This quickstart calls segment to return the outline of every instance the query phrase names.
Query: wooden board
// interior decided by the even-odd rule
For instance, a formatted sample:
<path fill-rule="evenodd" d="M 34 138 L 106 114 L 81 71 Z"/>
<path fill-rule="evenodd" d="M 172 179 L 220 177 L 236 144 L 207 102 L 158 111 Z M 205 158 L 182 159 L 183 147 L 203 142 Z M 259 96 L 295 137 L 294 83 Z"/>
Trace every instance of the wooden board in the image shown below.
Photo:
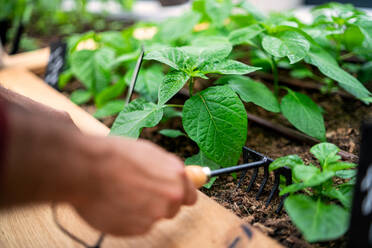
<path fill-rule="evenodd" d="M 144 248 L 148 247 L 161 248 L 171 247 L 178 248 L 189 247 L 206 248 L 211 247 L 215 248 L 224 247 L 238 248 L 245 247 L 262 247 L 273 248 L 281 246 L 274 241 L 248 225 L 243 225 L 239 218 L 200 192 L 198 192 L 198 203 L 191 207 L 183 207 L 178 215 L 173 220 L 164 220 L 157 223 L 149 234 L 140 237 L 130 238 L 106 237 L 102 247 Z M 0 211 L 0 247 L 81 247 L 62 233 L 57 228 L 52 219 L 51 211 L 49 205 L 31 206 Z M 0 70 L 0 85 L 40 102 L 58 109 L 67 111 L 80 129 L 88 133 L 98 135 L 104 135 L 108 134 L 108 128 L 56 91 L 47 85 L 43 81 L 27 70 L 18 67 Z M 82 221 L 69 206 L 61 206 L 58 211 L 61 221 L 65 227 L 93 245 L 99 234 Z"/>

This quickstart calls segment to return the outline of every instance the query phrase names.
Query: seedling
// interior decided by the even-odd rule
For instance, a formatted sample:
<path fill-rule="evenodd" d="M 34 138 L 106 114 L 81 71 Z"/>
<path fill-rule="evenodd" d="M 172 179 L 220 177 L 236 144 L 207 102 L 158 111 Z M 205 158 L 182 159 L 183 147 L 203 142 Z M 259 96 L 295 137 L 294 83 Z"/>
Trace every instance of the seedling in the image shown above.
<path fill-rule="evenodd" d="M 293 223 L 299 228 L 309 242 L 332 240 L 340 237 L 347 231 L 349 223 L 349 214 L 351 206 L 351 202 L 352 192 L 355 181 L 356 170 L 352 169 L 357 166 L 351 163 L 340 161 L 341 157 L 337 155 L 339 148 L 332 144 L 328 143 L 321 143 L 312 147 L 310 151 L 316 158 L 319 163 L 319 167 L 312 164 L 306 165 L 301 158 L 296 155 L 291 155 L 279 158 L 270 164 L 270 171 L 275 171 L 284 167 L 289 167 L 292 171 L 292 176 L 293 184 L 281 187 L 280 191 L 280 195 L 284 195 L 289 194 L 284 203 L 284 206 Z"/>

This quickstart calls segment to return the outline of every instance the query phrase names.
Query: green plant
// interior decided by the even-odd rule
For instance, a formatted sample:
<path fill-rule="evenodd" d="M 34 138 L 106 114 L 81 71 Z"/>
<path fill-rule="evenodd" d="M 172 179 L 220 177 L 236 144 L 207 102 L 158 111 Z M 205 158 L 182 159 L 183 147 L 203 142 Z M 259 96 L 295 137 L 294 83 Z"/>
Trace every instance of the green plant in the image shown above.
<path fill-rule="evenodd" d="M 155 126 L 161 120 L 164 107 L 183 107 L 182 120 L 184 128 L 188 136 L 197 143 L 202 153 L 221 166 L 229 166 L 237 163 L 241 153 L 241 149 L 245 142 L 247 130 L 247 119 L 244 106 L 236 94 L 229 87 L 223 86 L 210 87 L 194 95 L 193 86 L 195 77 L 207 78 L 206 74 L 214 73 L 223 74 L 245 74 L 260 69 L 227 58 L 231 51 L 232 47 L 226 40 L 220 37 L 216 37 L 208 40 L 210 46 L 201 46 L 206 42 L 198 39 L 194 43 L 199 45 L 174 48 L 170 47 L 146 52 L 145 60 L 156 60 L 168 65 L 172 68 L 165 76 L 159 88 L 157 104 L 147 102 L 142 99 L 136 100 L 124 108 L 115 121 L 110 134 L 134 137 L 138 138 L 141 128 Z M 182 105 L 175 105 L 166 103 L 187 83 L 191 98 Z"/>
<path fill-rule="evenodd" d="M 280 195 L 289 194 L 284 203 L 285 208 L 292 221 L 301 231 L 309 242 L 333 240 L 341 236 L 347 231 L 349 222 L 349 214 L 351 206 L 352 191 L 355 180 L 356 171 L 353 169 L 356 165 L 351 163 L 340 161 L 341 157 L 337 155 L 339 151 L 338 147 L 330 143 L 321 143 L 312 147 L 310 151 L 318 161 L 320 166 L 318 167 L 312 164 L 305 165 L 302 159 L 296 155 L 290 155 L 276 159 L 270 166 L 270 172 L 284 166 L 289 167 L 292 171 L 293 184 L 286 186 L 282 186 L 280 190 Z"/>

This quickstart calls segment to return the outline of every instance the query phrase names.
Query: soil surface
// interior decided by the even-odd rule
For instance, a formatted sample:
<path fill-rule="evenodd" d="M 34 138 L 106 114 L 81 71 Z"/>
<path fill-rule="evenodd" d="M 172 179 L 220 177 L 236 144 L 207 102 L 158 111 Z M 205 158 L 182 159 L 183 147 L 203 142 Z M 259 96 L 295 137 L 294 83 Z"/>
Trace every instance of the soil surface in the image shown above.
<path fill-rule="evenodd" d="M 335 241 L 310 244 L 304 240 L 301 234 L 291 222 L 284 210 L 277 215 L 275 211 L 279 203 L 279 197 L 274 198 L 269 207 L 265 209 L 265 203 L 273 183 L 273 174 L 270 178 L 260 199 L 256 200 L 256 195 L 262 179 L 261 170 L 259 176 L 250 192 L 245 191 L 250 178 L 249 171 L 241 186 L 237 188 L 237 180 L 230 176 L 221 176 L 214 184 L 210 190 L 202 189 L 203 192 L 222 205 L 233 212 L 247 222 L 278 241 L 286 247 L 300 248 L 305 247 L 346 247 L 347 241 L 347 235 Z M 345 151 L 358 155 L 360 134 L 359 129 L 362 120 L 372 117 L 372 107 L 365 105 L 356 99 L 344 98 L 337 95 L 324 95 L 315 90 L 306 90 L 306 94 L 322 107 L 324 111 L 324 116 L 327 132 L 327 141 L 335 144 Z M 283 156 L 291 154 L 299 154 L 307 163 L 316 161 L 309 152 L 311 145 L 286 138 L 281 134 L 262 127 L 249 121 L 249 126 L 246 146 L 253 149 L 274 159 Z M 148 139 L 184 159 L 197 153 L 198 149 L 196 144 L 186 137 L 170 138 L 161 135 L 157 132 L 162 129 L 176 129 L 183 130 L 181 119 L 177 117 L 161 123 L 156 127 L 143 129 L 141 138 Z M 290 127 L 292 126 L 280 115 L 268 112 L 252 104 L 246 104 L 247 111 L 275 123 Z M 63 93 L 67 95 L 80 86 L 77 82 L 68 85 Z M 172 101 L 179 104 L 184 102 L 187 98 L 179 94 Z M 115 117 L 111 117 L 100 120 L 110 128 Z M 90 113 L 95 113 L 95 108 L 91 103 L 82 107 Z M 203 88 L 203 82 L 199 83 L 199 88 Z M 295 90 L 305 93 L 301 88 Z"/>

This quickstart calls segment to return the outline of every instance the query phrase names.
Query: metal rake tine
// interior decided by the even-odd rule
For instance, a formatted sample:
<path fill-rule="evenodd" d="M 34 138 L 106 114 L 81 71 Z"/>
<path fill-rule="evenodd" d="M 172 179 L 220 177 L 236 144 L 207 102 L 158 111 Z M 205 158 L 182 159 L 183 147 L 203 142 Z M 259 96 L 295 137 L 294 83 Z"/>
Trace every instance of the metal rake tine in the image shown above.
<path fill-rule="evenodd" d="M 277 172 L 275 172 L 275 176 L 274 183 L 273 187 L 266 202 L 265 207 L 268 207 L 273 198 L 276 191 L 278 190 L 280 182 L 280 174 Z"/>
<path fill-rule="evenodd" d="M 280 213 L 283 207 L 284 203 L 284 201 L 289 194 L 286 194 L 282 196 L 279 204 L 277 209 L 276 209 L 275 213 L 278 213 L 276 214 Z"/>
<path fill-rule="evenodd" d="M 248 171 L 249 170 L 246 170 L 241 173 L 241 174 L 238 182 L 236 188 L 237 190 L 241 185 L 241 184 L 246 176 L 246 175 Z"/>
<path fill-rule="evenodd" d="M 269 174 L 268 165 L 265 165 L 264 170 L 264 179 L 263 179 L 258 192 L 256 196 L 256 200 L 258 200 L 263 191 L 264 188 L 268 180 L 269 176 Z"/>
<path fill-rule="evenodd" d="M 246 190 L 247 193 L 250 192 L 251 188 L 252 188 L 253 184 L 255 181 L 257 177 L 258 173 L 258 168 L 255 168 L 251 179 Z"/>

